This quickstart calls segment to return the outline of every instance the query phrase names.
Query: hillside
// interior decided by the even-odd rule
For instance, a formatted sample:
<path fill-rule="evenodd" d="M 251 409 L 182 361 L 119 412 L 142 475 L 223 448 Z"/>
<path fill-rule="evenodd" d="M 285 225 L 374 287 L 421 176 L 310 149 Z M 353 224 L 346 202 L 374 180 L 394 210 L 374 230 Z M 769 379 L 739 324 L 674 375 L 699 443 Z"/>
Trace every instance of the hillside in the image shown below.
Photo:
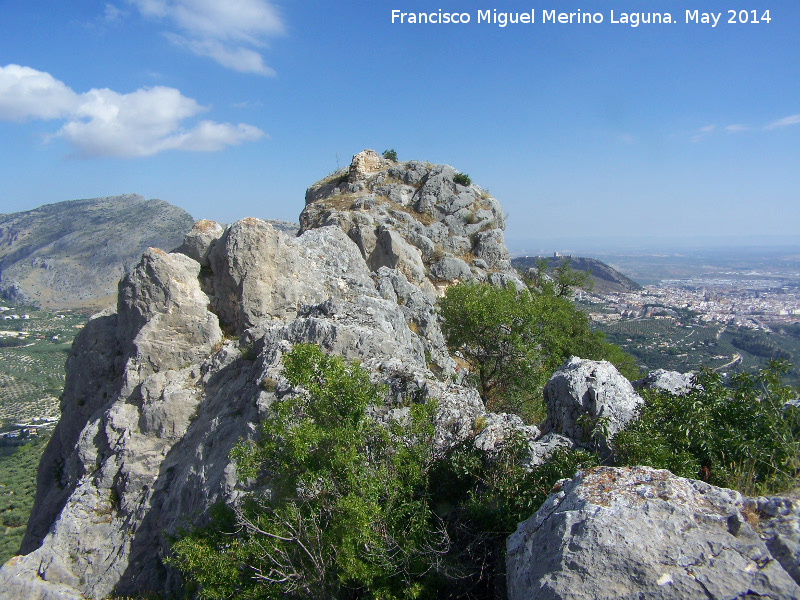
<path fill-rule="evenodd" d="M 577 271 L 590 272 L 590 278 L 593 283 L 593 291 L 598 293 L 625 292 L 641 289 L 640 285 L 605 263 L 593 258 L 564 256 L 550 257 L 535 256 L 535 257 L 526 256 L 522 257 L 512 258 L 511 262 L 513 267 L 524 270 L 536 267 L 539 261 L 547 260 L 549 270 L 555 269 L 565 261 L 569 259 L 571 268 Z"/>
<path fill-rule="evenodd" d="M 147 200 L 140 195 L 130 194 L 120 196 L 69 201 L 46 205 L 24 212 L 0 215 L 0 296 L 12 301 L 54 310 L 72 308 L 99 309 L 115 303 L 118 280 L 136 264 L 144 250 L 149 247 L 172 249 L 180 244 L 184 235 L 192 228 L 193 218 L 185 211 L 160 200 Z"/>

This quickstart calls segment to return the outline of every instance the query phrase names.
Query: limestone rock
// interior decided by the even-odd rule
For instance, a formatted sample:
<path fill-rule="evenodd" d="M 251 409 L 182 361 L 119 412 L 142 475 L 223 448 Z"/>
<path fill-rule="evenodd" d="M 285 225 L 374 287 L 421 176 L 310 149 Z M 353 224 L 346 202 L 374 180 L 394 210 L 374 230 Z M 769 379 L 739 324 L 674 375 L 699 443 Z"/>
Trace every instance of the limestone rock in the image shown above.
<path fill-rule="evenodd" d="M 361 153 L 351 166 L 308 188 L 301 236 L 286 235 L 267 222 L 249 217 L 226 227 L 200 220 L 174 253 L 150 247 L 120 284 L 116 308 L 94 316 L 76 338 L 68 363 L 61 418 L 39 464 L 37 494 L 22 549 L 25 555 L 0 568 L 0 600 L 29 596 L 45 599 L 181 593 L 180 577 L 165 561 L 170 537 L 181 529 L 205 524 L 210 506 L 220 501 L 233 504 L 248 488 L 238 480 L 228 453 L 238 441 L 254 437 L 274 400 L 291 391 L 280 358 L 297 343 L 315 343 L 328 352 L 359 361 L 374 383 L 386 384 L 385 403 L 370 409 L 377 419 L 403 419 L 409 403 L 437 401 L 433 444 L 436 454 L 473 439 L 478 446 L 493 452 L 518 431 L 533 445 L 540 432 L 512 415 L 488 415 L 476 390 L 464 385 L 464 372 L 449 355 L 436 313 L 436 295 L 453 280 L 471 277 L 522 285 L 500 258 L 472 264 L 473 239 L 502 240 L 503 215 L 498 203 L 477 187 L 456 185 L 452 166 L 388 162 L 372 153 Z M 476 433 L 479 416 L 489 426 Z"/>
<path fill-rule="evenodd" d="M 532 440 L 540 436 L 540 430 L 534 426 L 526 426 L 518 415 L 505 413 L 496 414 L 492 413 L 483 414 L 483 427 L 475 437 L 474 444 L 476 448 L 491 455 L 497 453 L 505 442 L 514 434 L 521 434 L 524 439 Z"/>
<path fill-rule="evenodd" d="M 213 243 L 222 236 L 224 229 L 221 225 L 213 221 L 203 219 L 195 222 L 192 228 L 185 236 L 182 244 L 174 251 L 182 253 L 198 262 L 201 266 L 208 267 L 208 253 Z"/>
<path fill-rule="evenodd" d="M 583 429 L 600 424 L 599 419 L 603 419 L 605 432 L 595 436 L 598 442 L 605 445 L 636 415 L 637 407 L 644 401 L 635 392 L 629 381 L 622 376 L 612 364 L 606 361 L 594 361 L 571 357 L 551 377 L 545 386 L 544 393 L 548 416 L 544 428 L 545 433 L 554 432 L 584 443 L 591 442 L 592 431 Z"/>
<path fill-rule="evenodd" d="M 632 382 L 634 389 L 654 389 L 660 391 L 665 391 L 675 395 L 680 395 L 685 394 L 692 390 L 693 386 L 693 373 L 682 373 L 675 371 L 670 371 L 663 369 L 649 371 L 646 377 Z"/>
<path fill-rule="evenodd" d="M 771 555 L 767 547 L 742 516 L 743 499 L 737 492 L 711 486 L 702 482 L 676 477 L 667 471 L 643 467 L 621 468 L 598 467 L 560 482 L 537 513 L 520 525 L 507 542 L 507 580 L 509 600 L 535 598 L 543 600 L 584 598 L 588 600 L 634 599 L 687 600 L 763 598 L 788 600 L 800 598 L 800 587 Z"/>
<path fill-rule="evenodd" d="M 580 444 L 574 440 L 565 436 L 550 432 L 529 443 L 529 452 L 528 465 L 532 467 L 540 465 L 546 462 L 555 451 L 561 448 L 571 450 L 580 448 Z"/>
<path fill-rule="evenodd" d="M 281 318 L 293 315 L 302 305 L 321 302 L 329 297 L 340 298 L 352 298 L 365 294 L 374 294 L 374 285 L 358 249 L 338 228 L 323 228 L 307 232 L 302 239 L 287 237 L 262 220 L 247 218 L 233 224 L 216 243 L 208 256 L 213 274 L 213 307 L 223 324 L 233 332 L 239 333 L 265 319 Z"/>
<path fill-rule="evenodd" d="M 387 161 L 370 150 L 355 155 L 349 169 L 339 171 L 309 187 L 306 194 L 306 206 L 300 217 L 301 231 L 335 225 L 344 231 L 358 246 L 371 269 L 376 270 L 383 266 L 401 270 L 412 283 L 439 294 L 452 282 L 476 279 L 480 281 L 521 282 L 512 268 L 504 239 L 505 220 L 501 206 L 495 199 L 475 185 L 465 187 L 454 182 L 456 170 L 447 165 L 432 165 L 415 161 L 396 163 Z"/>
<path fill-rule="evenodd" d="M 755 528 L 766 544 L 772 555 L 798 584 L 800 584 L 800 502 L 795 498 L 777 496 L 769 497 L 746 498 L 745 507 L 750 514 L 755 516 L 757 521 Z"/>
<path fill-rule="evenodd" d="M 472 279 L 472 273 L 468 264 L 462 260 L 452 257 L 443 257 L 430 268 L 430 272 L 431 278 L 437 281 L 448 281 L 452 282 L 459 281 L 468 281 Z"/>

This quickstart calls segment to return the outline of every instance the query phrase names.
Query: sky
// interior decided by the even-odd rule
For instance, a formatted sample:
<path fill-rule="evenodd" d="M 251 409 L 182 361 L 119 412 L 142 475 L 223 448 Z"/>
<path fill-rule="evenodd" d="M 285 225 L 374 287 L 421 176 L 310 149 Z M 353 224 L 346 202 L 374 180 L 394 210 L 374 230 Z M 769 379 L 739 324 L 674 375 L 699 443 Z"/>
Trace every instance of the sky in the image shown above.
<path fill-rule="evenodd" d="M 604 0 L 524 2 L 418 1 L 339 2 L 248 0 L 144 0 L 86 1 L 0 0 L 0 214 L 65 200 L 135 193 L 177 204 L 195 217 L 227 223 L 249 216 L 297 221 L 308 185 L 348 163 L 361 149 L 396 149 L 399 159 L 451 164 L 497 198 L 508 215 L 506 235 L 512 250 L 611 250 L 627 246 L 800 243 L 800 2 L 781 0 L 722 3 L 718 0 Z M 401 23 L 391 12 L 457 13 L 469 23 Z M 542 23 L 544 11 L 589 13 L 602 23 Z M 535 23 L 501 24 L 478 19 L 485 12 L 533 13 Z M 621 15 L 633 13 L 669 13 L 674 23 L 630 25 Z M 701 23 L 704 13 L 720 15 L 718 22 Z M 697 22 L 686 23 L 686 12 L 698 14 Z"/>

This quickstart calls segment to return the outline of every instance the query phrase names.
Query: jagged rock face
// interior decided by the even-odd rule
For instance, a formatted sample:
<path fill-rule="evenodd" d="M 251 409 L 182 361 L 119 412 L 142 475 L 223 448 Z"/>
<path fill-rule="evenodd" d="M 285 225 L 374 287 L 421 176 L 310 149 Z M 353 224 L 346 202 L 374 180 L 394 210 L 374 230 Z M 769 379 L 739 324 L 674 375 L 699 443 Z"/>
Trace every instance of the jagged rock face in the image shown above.
<path fill-rule="evenodd" d="M 585 443 L 590 443 L 593 432 L 585 429 L 600 424 L 604 432 L 597 431 L 594 439 L 603 446 L 607 445 L 614 435 L 636 416 L 636 410 L 643 400 L 634 390 L 630 382 L 621 375 L 612 364 L 606 361 L 593 361 L 571 356 L 553 375 L 544 387 L 544 395 L 548 415 L 544 429 L 545 433 L 555 433 Z"/>
<path fill-rule="evenodd" d="M 292 391 L 282 374 L 281 356 L 296 343 L 316 343 L 329 352 L 360 361 L 374 382 L 388 383 L 386 405 L 372 408 L 377 418 L 400 418 L 407 402 L 437 398 L 435 448 L 440 452 L 473 436 L 477 417 L 491 420 L 475 390 L 462 386 L 435 316 L 435 298 L 396 269 L 385 266 L 372 273 L 355 243 L 339 227 L 321 227 L 293 239 L 257 219 L 245 219 L 224 229 L 212 222 L 197 223 L 177 252 L 148 249 L 137 266 L 120 282 L 117 307 L 93 317 L 76 338 L 68 363 L 61 418 L 39 466 L 37 495 L 20 556 L 0 569 L 0 598 L 102 598 L 111 594 L 178 593 L 181 579 L 162 560 L 169 551 L 168 537 L 184 527 L 202 524 L 211 506 L 218 501 L 234 502 L 243 490 L 228 456 L 237 441 L 254 436 L 274 399 Z M 522 427 L 531 439 L 538 430 Z"/>
<path fill-rule="evenodd" d="M 303 305 L 318 303 L 330 297 L 351 299 L 368 294 L 374 294 L 374 284 L 357 248 L 337 228 L 324 228 L 308 232 L 301 242 L 283 235 L 266 222 L 252 218 L 246 218 L 234 224 L 221 236 L 208 255 L 212 273 L 213 306 L 222 321 L 230 325 L 233 333 L 239 333 L 265 319 L 291 317 Z"/>
<path fill-rule="evenodd" d="M 400 271 L 413 283 L 425 291 L 439 293 L 453 282 L 470 280 L 485 281 L 492 275 L 503 274 L 515 286 L 519 280 L 511 266 L 503 232 L 505 221 L 500 203 L 476 185 L 464 186 L 454 182 L 457 172 L 451 166 L 417 162 L 393 163 L 368 150 L 354 156 L 349 168 L 340 170 L 308 188 L 306 195 L 306 207 L 300 217 L 301 231 L 328 225 L 337 225 L 357 244 L 370 269 L 377 270 L 384 266 Z"/>
<path fill-rule="evenodd" d="M 562 480 L 537 513 L 519 526 L 507 542 L 507 579 L 509 600 L 586 598 L 595 600 L 642 599 L 678 600 L 763 598 L 788 600 L 800 598 L 800 588 L 774 557 L 743 516 L 743 499 L 737 492 L 714 487 L 702 482 L 676 477 L 667 471 L 638 467 L 620 469 L 601 467 L 577 475 L 571 480 Z"/>
<path fill-rule="evenodd" d="M 765 542 L 772 555 L 798 584 L 800 584 L 800 503 L 797 498 L 783 497 L 768 497 L 746 498 L 745 503 L 745 510 L 749 511 L 750 515 L 755 515 L 755 530 Z"/>

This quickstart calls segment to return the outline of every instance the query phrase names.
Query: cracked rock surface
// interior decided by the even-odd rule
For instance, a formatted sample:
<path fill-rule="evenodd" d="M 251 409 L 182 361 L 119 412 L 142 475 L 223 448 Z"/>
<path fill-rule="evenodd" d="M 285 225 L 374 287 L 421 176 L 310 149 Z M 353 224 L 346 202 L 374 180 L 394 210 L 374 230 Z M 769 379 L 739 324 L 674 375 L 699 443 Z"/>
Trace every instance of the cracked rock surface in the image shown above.
<path fill-rule="evenodd" d="M 509 600 L 604 599 L 668 600 L 705 599 L 713 600 L 755 598 L 790 600 L 800 598 L 800 588 L 743 516 L 744 500 L 738 492 L 675 476 L 667 471 L 641 467 L 621 468 L 600 467 L 576 474 L 573 479 L 559 482 L 543 506 L 507 540 L 507 579 Z"/>

